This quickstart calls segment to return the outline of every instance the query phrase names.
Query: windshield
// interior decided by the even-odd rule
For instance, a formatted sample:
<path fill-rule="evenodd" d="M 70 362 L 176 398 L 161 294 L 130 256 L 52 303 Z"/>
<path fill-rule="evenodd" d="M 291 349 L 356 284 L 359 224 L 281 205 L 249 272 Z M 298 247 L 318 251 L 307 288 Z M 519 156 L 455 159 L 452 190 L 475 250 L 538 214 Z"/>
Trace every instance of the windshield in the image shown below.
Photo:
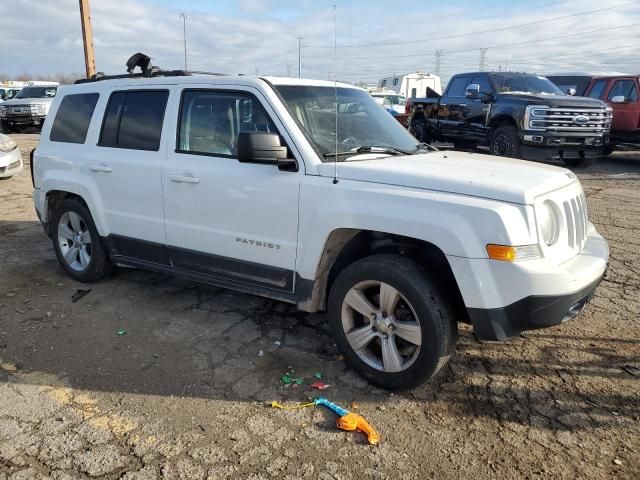
<path fill-rule="evenodd" d="M 397 105 L 406 106 L 406 98 L 399 95 L 385 95 L 373 94 L 372 96 L 380 103 L 387 105 Z"/>
<path fill-rule="evenodd" d="M 57 90 L 57 86 L 48 86 L 46 87 L 26 87 L 21 90 L 14 98 L 48 98 L 55 97 Z"/>
<path fill-rule="evenodd" d="M 545 77 L 540 77 L 533 75 L 494 75 L 493 80 L 496 88 L 499 93 L 525 93 L 538 94 L 565 95 L 558 87 Z"/>
<path fill-rule="evenodd" d="M 354 151 L 359 148 L 368 146 L 385 147 L 404 150 L 415 150 L 420 143 L 365 91 L 349 88 L 337 88 L 337 152 Z M 334 162 L 335 156 L 323 157 L 336 151 L 336 93 L 334 87 L 302 86 L 283 86 L 274 87 L 282 96 L 289 111 L 319 153 L 322 161 Z"/>

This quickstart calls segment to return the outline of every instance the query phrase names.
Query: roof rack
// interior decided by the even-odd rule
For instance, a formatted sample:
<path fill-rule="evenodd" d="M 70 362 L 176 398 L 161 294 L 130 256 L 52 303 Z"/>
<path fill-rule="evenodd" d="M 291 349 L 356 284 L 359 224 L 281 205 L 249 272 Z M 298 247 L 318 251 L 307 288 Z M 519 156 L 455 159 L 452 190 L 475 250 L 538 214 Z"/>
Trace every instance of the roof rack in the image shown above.
<path fill-rule="evenodd" d="M 73 83 L 78 84 L 88 83 L 106 80 L 118 79 L 165 77 L 190 76 L 196 74 L 223 76 L 226 74 L 212 72 L 200 71 L 174 70 L 164 70 L 156 66 L 152 66 L 150 57 L 141 53 L 137 53 L 130 57 L 126 64 L 128 74 L 110 75 L 106 75 L 100 71 L 87 79 L 78 79 Z M 136 67 L 140 67 L 141 73 L 132 73 Z"/>

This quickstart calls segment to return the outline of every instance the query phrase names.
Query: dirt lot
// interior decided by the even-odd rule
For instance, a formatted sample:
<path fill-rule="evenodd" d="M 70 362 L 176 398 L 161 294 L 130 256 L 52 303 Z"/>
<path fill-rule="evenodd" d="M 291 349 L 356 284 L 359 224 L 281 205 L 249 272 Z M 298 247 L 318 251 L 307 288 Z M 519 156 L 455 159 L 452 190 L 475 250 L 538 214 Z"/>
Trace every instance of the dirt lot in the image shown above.
<path fill-rule="evenodd" d="M 640 155 L 625 152 L 604 160 L 579 175 L 587 195 L 591 219 L 610 243 L 612 254 L 609 270 L 593 301 L 578 319 L 561 327 L 529 333 L 506 343 L 479 343 L 463 325 L 456 357 L 438 380 L 415 390 L 395 395 L 370 387 L 338 359 L 322 314 L 301 314 L 288 305 L 141 271 L 124 270 L 106 281 L 87 286 L 69 280 L 57 264 L 50 243 L 40 228 L 32 204 L 28 165 L 22 174 L 0 184 L 0 480 L 41 478 L 70 479 L 90 477 L 138 479 L 169 478 L 255 479 L 570 478 L 640 478 L 640 379 L 629 366 L 640 367 Z M 321 371 L 331 387 L 323 392 L 335 402 L 357 402 L 358 409 L 382 434 L 383 444 L 369 447 L 360 435 L 336 430 L 332 414 L 312 408 L 286 412 L 265 407 L 265 402 L 278 399 L 301 401 L 314 394 L 308 386 L 315 371 Z M 283 387 L 278 378 L 291 366 L 306 381 L 301 387 Z M 37 135 L 15 135 L 26 161 Z M 75 304 L 70 299 L 79 287 L 92 290 Z"/>

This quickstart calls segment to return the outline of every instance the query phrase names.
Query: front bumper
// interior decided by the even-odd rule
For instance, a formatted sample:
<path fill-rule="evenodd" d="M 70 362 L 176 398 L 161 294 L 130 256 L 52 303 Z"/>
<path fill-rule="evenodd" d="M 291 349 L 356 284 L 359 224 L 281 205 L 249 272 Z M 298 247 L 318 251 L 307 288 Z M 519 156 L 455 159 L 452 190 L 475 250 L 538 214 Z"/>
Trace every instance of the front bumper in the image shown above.
<path fill-rule="evenodd" d="M 17 147 L 9 152 L 0 152 L 0 178 L 10 177 L 20 172 L 23 168 L 23 164 L 20 152 Z"/>
<path fill-rule="evenodd" d="M 549 160 L 555 158 L 589 158 L 601 156 L 605 145 L 609 143 L 609 134 L 590 136 L 583 133 L 552 132 L 528 130 L 521 133 L 520 136 L 521 145 L 520 150 L 522 158 L 529 160 Z"/>
<path fill-rule="evenodd" d="M 486 340 L 504 340 L 526 330 L 536 329 L 561 324 L 576 316 L 589 301 L 605 273 L 609 256 L 608 244 L 590 224 L 586 242 L 582 251 L 574 257 L 559 265 L 544 258 L 513 263 L 484 259 L 468 259 L 457 257 L 447 257 L 459 287 L 471 322 L 478 338 Z"/>
<path fill-rule="evenodd" d="M 6 114 L 5 116 L 0 118 L 3 121 L 7 123 L 11 126 L 20 126 L 18 127 L 27 126 L 38 126 L 42 125 L 47 116 L 43 115 L 31 114 L 22 115 Z"/>

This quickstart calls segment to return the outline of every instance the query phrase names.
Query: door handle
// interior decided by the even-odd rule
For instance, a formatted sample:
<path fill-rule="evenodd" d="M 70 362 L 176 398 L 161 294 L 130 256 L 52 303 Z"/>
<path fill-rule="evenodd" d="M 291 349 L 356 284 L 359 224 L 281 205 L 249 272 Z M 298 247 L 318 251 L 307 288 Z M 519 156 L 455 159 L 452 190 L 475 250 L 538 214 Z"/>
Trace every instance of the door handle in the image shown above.
<path fill-rule="evenodd" d="M 438 105 L 443 106 L 447 106 L 447 103 L 442 103 L 442 102 Z"/>
<path fill-rule="evenodd" d="M 95 172 L 101 172 L 108 173 L 112 172 L 112 169 L 105 164 L 95 164 L 89 166 L 89 170 Z"/>
<path fill-rule="evenodd" d="M 460 103 L 459 106 L 462 107 L 467 107 L 467 104 L 465 103 Z"/>
<path fill-rule="evenodd" d="M 180 175 L 174 174 L 169 177 L 171 181 L 178 183 L 191 183 L 196 184 L 200 182 L 199 178 L 195 177 L 191 175 Z"/>

